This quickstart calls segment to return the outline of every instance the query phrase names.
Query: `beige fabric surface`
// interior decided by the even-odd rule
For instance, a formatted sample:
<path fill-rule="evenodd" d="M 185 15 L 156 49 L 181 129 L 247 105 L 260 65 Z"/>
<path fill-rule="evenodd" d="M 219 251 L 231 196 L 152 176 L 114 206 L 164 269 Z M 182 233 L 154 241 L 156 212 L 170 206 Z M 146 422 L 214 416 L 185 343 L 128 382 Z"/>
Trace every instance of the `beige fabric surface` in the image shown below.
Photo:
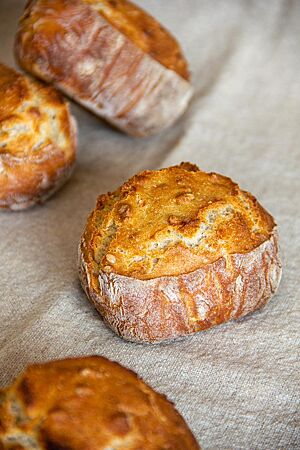
<path fill-rule="evenodd" d="M 77 167 L 70 182 L 44 206 L 18 213 L 0 212 L 0 260 L 1 300 L 0 385 L 8 383 L 30 362 L 77 355 L 98 354 L 111 358 L 134 370 L 155 388 L 168 395 L 185 417 L 204 449 L 300 449 L 299 410 L 299 313 L 300 220 L 299 215 L 300 193 L 300 1 L 152 0 L 138 2 L 162 20 L 178 37 L 190 61 L 196 93 L 188 113 L 176 126 L 159 136 L 142 140 L 130 138 L 114 130 L 78 106 L 71 105 L 79 125 L 79 146 Z M 76 264 L 78 242 L 88 214 L 94 206 L 98 194 L 114 189 L 130 176 L 141 170 L 164 167 L 184 160 L 196 163 L 204 170 L 220 172 L 233 178 L 244 188 L 252 192 L 275 217 L 279 225 L 284 266 L 283 278 L 278 293 L 264 310 L 237 322 L 233 322 L 177 342 L 152 346 L 134 344 L 123 341 L 107 328 L 87 300 L 79 285 Z M 21 0 L 0 0 L 0 60 L 14 65 L 12 50 L 16 23 L 25 2 Z"/>

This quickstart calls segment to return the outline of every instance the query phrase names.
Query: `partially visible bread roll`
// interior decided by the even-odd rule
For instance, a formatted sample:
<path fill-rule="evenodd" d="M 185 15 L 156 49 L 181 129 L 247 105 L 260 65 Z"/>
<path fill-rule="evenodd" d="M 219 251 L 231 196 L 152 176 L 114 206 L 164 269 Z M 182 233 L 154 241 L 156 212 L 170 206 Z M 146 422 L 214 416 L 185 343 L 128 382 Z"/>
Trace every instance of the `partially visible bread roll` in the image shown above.
<path fill-rule="evenodd" d="M 79 273 L 82 285 L 87 295 L 110 327 L 123 338 L 133 341 L 156 342 L 191 334 L 248 314 L 265 305 L 278 286 L 281 274 L 276 226 L 272 217 L 266 212 L 252 195 L 243 191 L 227 177 L 213 173 L 206 173 L 188 163 L 157 171 L 146 171 L 132 178 L 117 190 L 99 197 L 96 207 L 90 216 L 80 244 L 79 257 Z"/>
<path fill-rule="evenodd" d="M 8 208 L 12 210 L 18 210 L 27 208 L 46 199 L 58 189 L 71 174 L 75 162 L 76 150 L 76 125 L 67 105 L 61 96 L 55 89 L 20 74 L 5 65 L 0 64 L 0 204 L 0 208 Z"/>
<path fill-rule="evenodd" d="M 3 391 L 0 408 L 0 448 L 4 450 L 34 450 L 187 450 L 199 450 L 200 448 L 185 422 L 170 402 L 164 396 L 157 393 L 136 376 L 136 374 L 114 362 L 101 357 L 91 357 L 53 361 L 46 364 L 30 366 L 12 385 Z"/>
<path fill-rule="evenodd" d="M 136 5 L 126 0 L 31 0 L 25 10 L 16 39 L 16 56 L 22 68 L 47 81 L 53 83 L 66 94 L 93 112 L 129 134 L 140 136 L 145 136 L 157 133 L 170 125 L 180 117 L 185 110 L 192 94 L 187 63 L 176 40 L 152 17 Z"/>

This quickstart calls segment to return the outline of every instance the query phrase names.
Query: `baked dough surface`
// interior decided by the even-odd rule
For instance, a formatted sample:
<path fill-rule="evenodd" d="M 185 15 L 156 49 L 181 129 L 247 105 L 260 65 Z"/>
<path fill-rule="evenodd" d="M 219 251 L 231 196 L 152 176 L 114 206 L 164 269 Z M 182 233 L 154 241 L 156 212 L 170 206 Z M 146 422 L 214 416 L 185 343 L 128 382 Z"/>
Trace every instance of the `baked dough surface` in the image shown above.
<path fill-rule="evenodd" d="M 133 3 L 127 0 L 82 0 L 94 8 L 110 23 L 133 42 L 142 50 L 151 56 L 167 68 L 176 72 L 185 79 L 189 80 L 189 73 L 187 64 L 177 40 L 154 18 L 145 11 Z"/>
<path fill-rule="evenodd" d="M 70 174 L 75 161 L 76 143 L 76 127 L 67 105 L 60 94 L 54 89 L 23 75 L 0 63 L 0 208 L 22 209 L 46 198 L 60 186 Z"/>
<path fill-rule="evenodd" d="M 72 450 L 142 450 L 199 450 L 199 446 L 182 418 L 173 406 L 164 396 L 157 393 L 137 377 L 135 373 L 105 358 L 94 356 L 90 357 L 55 361 L 45 364 L 31 366 L 9 387 L 3 391 L 0 407 L 0 449 L 49 450 L 67 449 Z"/>
<path fill-rule="evenodd" d="M 213 173 L 205 173 L 188 162 L 181 165 L 157 171 L 147 171 L 133 177 L 117 191 L 100 196 L 95 209 L 89 218 L 84 238 L 88 243 L 86 256 L 93 260 L 96 274 L 101 270 L 144 280 L 164 276 L 168 276 L 191 272 L 230 254 L 250 252 L 269 238 L 274 227 L 274 220 L 260 205 L 252 195 L 243 191 L 227 177 Z"/>
<path fill-rule="evenodd" d="M 185 111 L 194 91 L 189 80 L 187 63 L 175 38 L 152 17 L 132 3 L 126 1 L 90 0 L 33 0 L 26 6 L 15 41 L 15 51 L 17 59 L 22 68 L 47 82 L 53 83 L 57 88 L 76 101 L 113 125 L 134 136 L 147 136 L 158 133 L 174 123 Z"/>

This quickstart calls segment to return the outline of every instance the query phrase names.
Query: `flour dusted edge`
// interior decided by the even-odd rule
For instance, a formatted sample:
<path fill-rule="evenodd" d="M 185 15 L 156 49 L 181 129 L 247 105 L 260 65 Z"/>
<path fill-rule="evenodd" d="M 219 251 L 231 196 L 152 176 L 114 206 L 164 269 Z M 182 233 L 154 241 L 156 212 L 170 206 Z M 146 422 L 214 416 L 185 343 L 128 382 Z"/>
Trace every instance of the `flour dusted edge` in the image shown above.
<path fill-rule="evenodd" d="M 128 341 L 153 343 L 173 339 L 195 333 L 230 320 L 242 317 L 263 307 L 277 290 L 281 277 L 282 267 L 279 255 L 277 230 L 275 226 L 270 238 L 250 252 L 242 254 L 231 254 L 190 273 L 177 276 L 170 276 L 160 277 L 148 280 L 141 280 L 112 273 L 107 273 L 100 271 L 98 279 L 98 290 L 92 286 L 87 260 L 85 261 L 83 248 L 87 245 L 83 237 L 79 250 L 79 275 L 84 290 L 91 301 L 111 329 Z"/>

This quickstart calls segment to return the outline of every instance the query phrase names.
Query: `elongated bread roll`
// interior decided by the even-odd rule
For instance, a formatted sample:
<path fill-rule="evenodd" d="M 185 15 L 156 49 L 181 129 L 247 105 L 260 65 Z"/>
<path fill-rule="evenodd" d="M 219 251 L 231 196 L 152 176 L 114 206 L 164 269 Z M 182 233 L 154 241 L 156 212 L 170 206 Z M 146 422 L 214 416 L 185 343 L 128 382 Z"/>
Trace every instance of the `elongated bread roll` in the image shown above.
<path fill-rule="evenodd" d="M 278 236 L 273 218 L 266 212 L 252 195 L 243 191 L 227 177 L 213 173 L 206 173 L 188 163 L 157 171 L 146 171 L 132 178 L 116 191 L 99 197 L 96 207 L 90 216 L 80 244 L 79 257 L 79 273 L 83 288 L 108 325 L 123 338 L 133 341 L 156 342 L 191 334 L 248 314 L 265 305 L 278 286 L 281 274 L 281 265 L 278 253 Z"/>
<path fill-rule="evenodd" d="M 156 20 L 134 4 L 126 0 L 33 0 L 28 3 L 21 21 L 16 40 L 16 55 L 20 64 L 24 69 L 45 80 L 53 83 L 66 94 L 93 112 L 129 134 L 140 136 L 145 136 L 157 133 L 170 125 L 180 117 L 185 110 L 192 95 L 192 90 L 186 61 L 176 40 Z"/>

